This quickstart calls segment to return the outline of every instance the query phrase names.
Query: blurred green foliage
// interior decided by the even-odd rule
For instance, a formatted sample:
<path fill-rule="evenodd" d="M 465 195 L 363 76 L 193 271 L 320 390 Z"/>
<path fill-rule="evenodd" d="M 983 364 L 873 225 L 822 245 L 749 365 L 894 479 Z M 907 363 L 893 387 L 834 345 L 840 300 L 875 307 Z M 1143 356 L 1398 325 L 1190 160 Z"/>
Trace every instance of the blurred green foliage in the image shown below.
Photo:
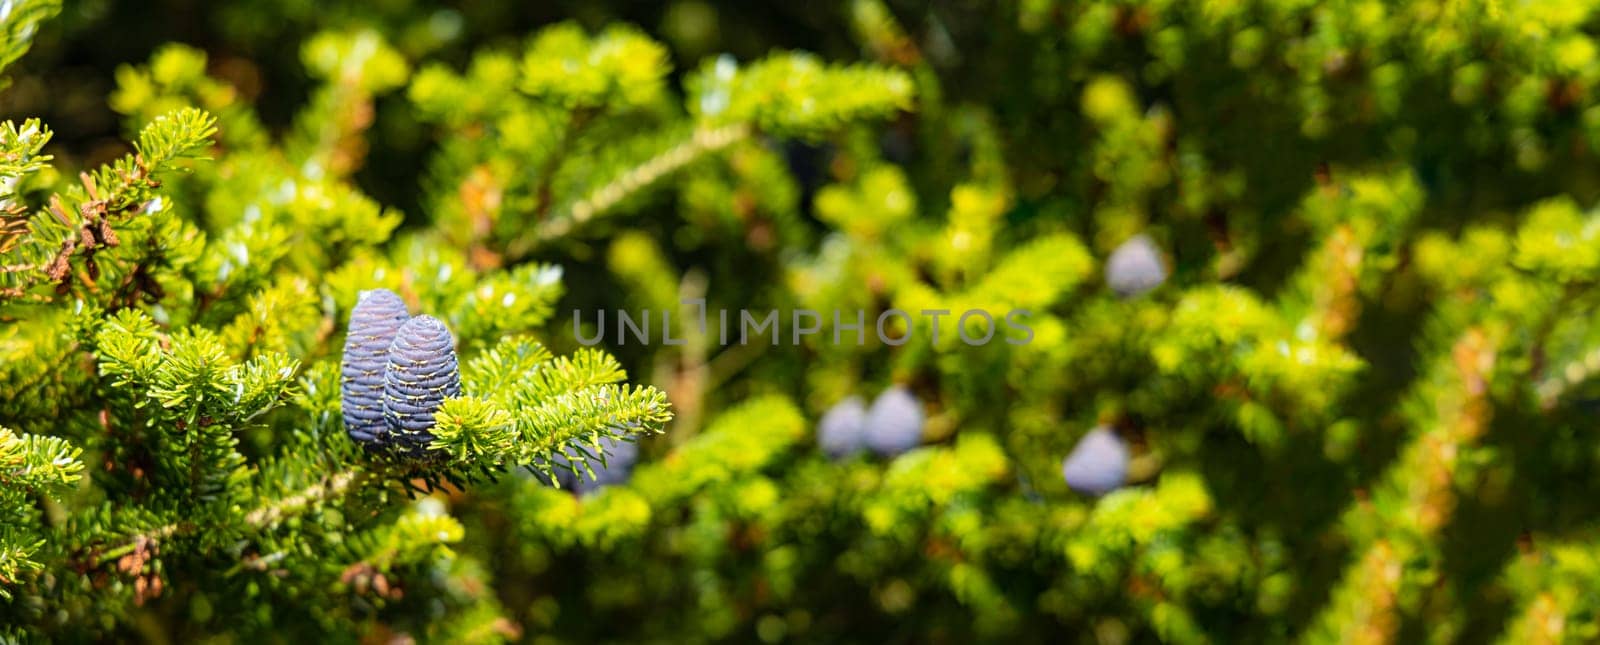
<path fill-rule="evenodd" d="M 228 640 L 991 642 L 1588 642 L 1600 637 L 1595 421 L 1600 397 L 1600 15 L 1571 2 L 1120 2 L 562 3 L 122 3 L 54 4 L 7 2 L 0 144 L 0 609 L 0 638 Z M 466 396 L 447 403 L 436 433 L 448 472 L 416 473 L 364 462 L 338 427 L 337 330 L 359 290 L 383 286 L 448 322 L 458 338 Z M 920 447 L 895 457 L 826 458 L 815 442 L 815 421 L 838 401 L 900 385 L 914 392 L 928 414 Z M 1132 448 L 1128 485 L 1099 499 L 1075 495 L 1061 478 L 1061 459 L 1096 426 L 1112 427 Z M 588 475 L 611 435 L 636 437 L 644 454 L 629 481 L 579 496 L 552 485 L 557 451 Z M 670 313 L 683 342 L 580 348 L 594 310 Z M 1111 251 L 1141 233 L 1161 248 L 1167 283 L 1139 297 L 1118 297 L 1102 277 Z M 817 334 L 740 344 L 738 310 L 864 313 L 860 332 L 822 315 Z M 1008 332 L 960 312 L 1027 310 L 1030 343 L 962 343 L 961 333 Z M 889 320 L 887 343 L 871 327 L 885 310 L 954 312 Z"/>

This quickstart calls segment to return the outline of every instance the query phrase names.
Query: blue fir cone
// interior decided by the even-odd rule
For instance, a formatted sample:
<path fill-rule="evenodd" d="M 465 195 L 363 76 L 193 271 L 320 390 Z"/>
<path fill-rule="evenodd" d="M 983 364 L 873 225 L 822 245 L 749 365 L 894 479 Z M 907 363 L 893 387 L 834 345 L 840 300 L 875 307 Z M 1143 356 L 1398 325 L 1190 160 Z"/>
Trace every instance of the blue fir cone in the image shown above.
<path fill-rule="evenodd" d="M 867 412 L 864 402 L 859 396 L 852 395 L 840 401 L 825 413 L 818 423 L 817 436 L 819 447 L 829 456 L 834 459 L 843 459 L 863 449 L 865 438 L 864 434 Z"/>
<path fill-rule="evenodd" d="M 1113 252 L 1106 262 L 1105 273 L 1108 286 L 1117 293 L 1126 298 L 1138 296 L 1163 284 L 1168 275 L 1168 270 L 1158 248 L 1147 235 L 1139 234 L 1126 241 Z"/>
<path fill-rule="evenodd" d="M 1129 451 L 1124 441 L 1108 428 L 1101 426 L 1093 429 L 1082 438 L 1063 462 L 1063 476 L 1069 487 L 1081 495 L 1100 496 L 1119 488 L 1126 482 L 1129 460 Z"/>
<path fill-rule="evenodd" d="M 864 437 L 866 446 L 881 456 L 892 457 L 907 452 L 921 443 L 924 421 L 924 412 L 921 404 L 907 388 L 897 385 L 884 391 L 874 402 L 867 413 L 864 426 Z"/>
<path fill-rule="evenodd" d="M 384 414 L 389 432 L 387 447 L 398 454 L 415 459 L 423 458 L 433 437 L 431 430 L 435 424 L 435 414 L 444 400 L 459 395 L 461 390 L 459 368 L 452 335 L 444 323 L 428 315 L 420 315 L 406 322 L 398 331 L 388 353 L 388 364 L 384 390 Z"/>
<path fill-rule="evenodd" d="M 398 295 L 385 288 L 361 292 L 351 314 L 344 347 L 341 375 L 342 413 L 346 431 L 353 440 L 370 449 L 380 446 L 387 442 L 387 428 L 384 418 L 383 398 L 390 345 L 399 329 L 410 317 L 406 305 Z"/>

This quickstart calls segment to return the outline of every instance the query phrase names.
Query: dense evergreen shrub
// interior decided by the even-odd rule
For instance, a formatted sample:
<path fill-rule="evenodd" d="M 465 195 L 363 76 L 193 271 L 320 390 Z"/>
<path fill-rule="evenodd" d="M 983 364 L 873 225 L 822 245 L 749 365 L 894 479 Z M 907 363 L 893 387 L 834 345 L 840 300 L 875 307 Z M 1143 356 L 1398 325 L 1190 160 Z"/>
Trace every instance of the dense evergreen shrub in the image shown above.
<path fill-rule="evenodd" d="M 1570 2 L 1080 2 L 600 3 L 225 3 L 0 1 L 0 235 L 0 641 L 849 642 L 1589 642 L 1600 638 L 1600 452 L 1594 446 L 1600 365 L 1600 15 Z"/>

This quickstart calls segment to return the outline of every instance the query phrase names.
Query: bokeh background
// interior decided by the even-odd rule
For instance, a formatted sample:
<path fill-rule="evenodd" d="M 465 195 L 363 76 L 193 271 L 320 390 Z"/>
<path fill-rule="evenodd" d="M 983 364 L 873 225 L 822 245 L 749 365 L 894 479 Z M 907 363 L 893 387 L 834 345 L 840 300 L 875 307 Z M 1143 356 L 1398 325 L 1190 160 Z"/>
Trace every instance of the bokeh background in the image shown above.
<path fill-rule="evenodd" d="M 493 109 L 442 116 L 446 82 L 419 71 L 435 65 L 459 75 L 491 51 L 518 56 L 552 24 L 594 32 L 625 23 L 666 47 L 674 103 L 707 60 L 755 61 L 788 49 L 904 74 L 916 90 L 908 108 L 790 137 L 768 131 L 686 167 L 592 226 L 531 251 L 516 249 L 516 229 L 536 219 L 508 198 L 480 269 L 559 264 L 564 291 L 540 338 L 559 352 L 574 351 L 570 311 L 674 308 L 679 297 L 706 296 L 713 311 L 802 307 L 830 310 L 1024 305 L 1038 310 L 1036 342 L 1025 347 L 831 345 L 832 325 L 804 344 L 763 349 L 606 343 L 634 379 L 666 390 L 679 419 L 637 448 L 640 475 L 576 497 L 529 476 L 442 497 L 466 528 L 459 564 L 416 569 L 413 599 L 340 610 L 299 607 L 252 619 L 240 639 L 279 628 L 378 641 L 456 609 L 462 579 L 493 589 L 487 632 L 530 641 L 727 642 L 1591 642 L 1600 636 L 1600 450 L 1594 436 L 1600 283 L 1600 19 L 1584 2 L 1059 1 L 631 2 L 90 2 L 69 2 L 10 71 L 0 117 L 41 117 L 57 133 L 49 151 L 69 170 L 122 156 L 150 105 L 114 106 L 118 81 L 172 42 L 205 52 L 205 74 L 233 87 L 271 133 L 284 133 L 323 82 L 307 74 L 303 46 L 318 33 L 372 30 L 406 60 L 409 77 L 375 96 L 364 161 L 349 179 L 363 193 L 405 215 L 396 242 L 448 245 L 469 236 L 471 163 L 517 159 L 479 136 Z M 816 445 L 820 420 L 850 395 L 866 401 L 899 387 L 919 406 L 920 448 L 900 454 L 825 455 Z M 1130 450 L 1124 487 L 1101 497 L 1067 485 L 1062 460 L 1096 427 Z M 1151 240 L 1164 282 L 1132 298 L 1104 284 L 1110 256 L 1137 234 Z M 230 637 L 219 610 L 170 600 L 147 611 L 173 638 Z"/>

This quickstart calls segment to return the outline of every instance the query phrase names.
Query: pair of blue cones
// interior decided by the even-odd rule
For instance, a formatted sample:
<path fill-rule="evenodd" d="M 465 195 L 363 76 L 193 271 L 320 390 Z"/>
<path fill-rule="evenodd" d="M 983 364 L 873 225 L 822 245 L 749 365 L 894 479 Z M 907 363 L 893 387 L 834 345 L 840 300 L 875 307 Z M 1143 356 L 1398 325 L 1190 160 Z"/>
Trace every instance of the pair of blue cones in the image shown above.
<path fill-rule="evenodd" d="M 372 453 L 386 453 L 414 461 L 427 460 L 437 410 L 446 399 L 460 395 L 461 381 L 453 337 L 445 323 L 429 315 L 411 316 L 404 301 L 391 290 L 379 289 L 361 292 L 350 319 L 343 355 L 341 392 L 343 417 L 348 435 Z"/>
<path fill-rule="evenodd" d="M 910 450 L 921 443 L 925 418 L 922 405 L 906 387 L 897 385 L 882 392 L 869 409 L 859 396 L 851 396 L 839 402 L 821 418 L 818 429 L 818 441 L 824 452 L 836 459 L 847 457 L 865 448 L 885 457 L 892 457 Z"/>

